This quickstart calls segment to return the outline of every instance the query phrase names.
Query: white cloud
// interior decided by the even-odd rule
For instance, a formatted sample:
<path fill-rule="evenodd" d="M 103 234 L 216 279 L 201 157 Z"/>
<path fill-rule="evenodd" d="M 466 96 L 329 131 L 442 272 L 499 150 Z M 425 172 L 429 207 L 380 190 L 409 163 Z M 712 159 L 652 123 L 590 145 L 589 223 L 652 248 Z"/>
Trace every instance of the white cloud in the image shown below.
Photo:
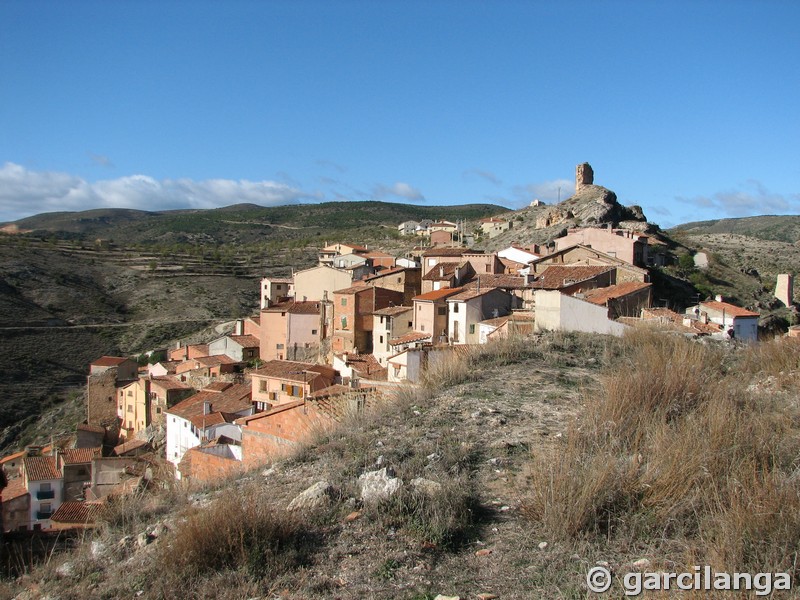
<path fill-rule="evenodd" d="M 401 182 L 397 182 L 390 186 L 378 185 L 373 189 L 373 196 L 378 199 L 384 199 L 388 197 L 398 197 L 411 202 L 424 202 L 425 198 L 421 192 L 416 188 L 407 183 Z"/>
<path fill-rule="evenodd" d="M 574 193 L 575 182 L 564 179 L 554 180 L 515 186 L 512 191 L 522 205 L 526 205 L 537 198 L 548 204 L 553 204 L 566 199 Z"/>
<path fill-rule="evenodd" d="M 90 183 L 79 177 L 63 173 L 31 171 L 19 165 L 9 162 L 0 167 L 0 221 L 9 221 L 44 212 L 84 210 L 94 208 L 132 208 L 144 210 L 161 210 L 183 208 L 215 208 L 240 203 L 252 203 L 266 206 L 296 203 L 305 200 L 319 201 L 323 198 L 319 192 L 310 193 L 280 182 L 216 179 L 197 181 L 185 179 L 159 181 L 144 175 L 134 175 Z"/>
<path fill-rule="evenodd" d="M 707 214 L 714 211 L 728 217 L 736 217 L 771 214 L 786 214 L 800 212 L 800 194 L 782 194 L 771 192 L 760 181 L 750 180 L 742 184 L 738 189 L 718 192 L 710 196 L 676 197 L 679 202 L 690 205 L 703 210 L 703 218 L 712 218 Z"/>

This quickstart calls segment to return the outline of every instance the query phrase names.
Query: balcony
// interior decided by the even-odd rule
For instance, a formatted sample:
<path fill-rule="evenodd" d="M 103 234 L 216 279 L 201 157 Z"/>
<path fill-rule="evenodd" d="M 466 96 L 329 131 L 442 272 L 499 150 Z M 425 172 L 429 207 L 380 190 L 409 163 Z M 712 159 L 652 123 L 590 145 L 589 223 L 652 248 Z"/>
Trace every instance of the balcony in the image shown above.
<path fill-rule="evenodd" d="M 50 519 L 53 513 L 53 511 L 48 511 L 46 512 L 42 511 L 38 511 L 37 510 L 36 515 L 37 520 L 43 520 Z"/>
<path fill-rule="evenodd" d="M 37 500 L 41 500 L 54 499 L 55 497 L 55 493 L 54 489 L 49 491 L 38 491 L 36 495 L 37 499 Z"/>

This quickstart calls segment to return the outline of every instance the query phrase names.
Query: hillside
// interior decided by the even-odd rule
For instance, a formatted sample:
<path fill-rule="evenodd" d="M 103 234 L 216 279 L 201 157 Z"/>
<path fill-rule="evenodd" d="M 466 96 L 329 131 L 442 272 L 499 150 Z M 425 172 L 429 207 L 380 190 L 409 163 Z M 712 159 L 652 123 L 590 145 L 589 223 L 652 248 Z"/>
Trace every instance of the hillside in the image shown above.
<path fill-rule="evenodd" d="M 690 235 L 732 234 L 764 240 L 769 240 L 794 244 L 800 241 L 800 216 L 794 215 L 765 215 L 765 216 L 733 218 L 694 222 L 692 222 L 676 226 L 670 231 L 683 233 Z"/>
<path fill-rule="evenodd" d="M 468 598 L 586 598 L 588 570 L 601 566 L 615 573 L 609 597 L 624 597 L 625 573 L 691 571 L 693 564 L 707 564 L 719 571 L 798 573 L 794 555 L 800 539 L 800 482 L 795 475 L 798 413 L 796 390 L 800 347 L 786 340 L 748 349 L 697 343 L 674 336 L 635 335 L 622 340 L 600 336 L 548 334 L 491 345 L 442 365 L 420 390 L 407 389 L 372 413 L 354 416 L 284 459 L 207 488 L 150 489 L 111 507 L 101 528 L 86 534 L 73 551 L 54 553 L 20 580 L 0 582 L 0 596 L 24 598 L 55 595 L 64 600 L 137 596 L 148 600 L 181 597 L 228 600 L 244 598 L 388 598 L 433 600 L 438 594 Z M 393 496 L 362 498 L 359 476 L 385 468 L 401 481 Z M 291 501 L 313 486 L 326 491 L 298 510 L 286 510 Z"/>

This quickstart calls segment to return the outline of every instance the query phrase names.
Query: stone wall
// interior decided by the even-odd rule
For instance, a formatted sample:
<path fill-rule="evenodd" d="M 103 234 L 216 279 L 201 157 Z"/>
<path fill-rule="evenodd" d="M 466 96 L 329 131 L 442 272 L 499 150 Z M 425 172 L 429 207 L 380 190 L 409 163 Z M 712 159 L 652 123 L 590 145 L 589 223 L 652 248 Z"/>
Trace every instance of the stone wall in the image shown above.
<path fill-rule="evenodd" d="M 586 185 L 593 185 L 593 170 L 589 163 L 582 163 L 576 166 L 576 192 Z"/>

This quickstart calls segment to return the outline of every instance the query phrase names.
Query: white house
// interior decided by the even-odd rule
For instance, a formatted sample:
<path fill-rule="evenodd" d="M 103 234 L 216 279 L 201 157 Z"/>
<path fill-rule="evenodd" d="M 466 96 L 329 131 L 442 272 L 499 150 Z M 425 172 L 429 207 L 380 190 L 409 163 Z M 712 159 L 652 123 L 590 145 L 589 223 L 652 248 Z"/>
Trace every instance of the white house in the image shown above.
<path fill-rule="evenodd" d="M 702 302 L 698 305 L 687 309 L 686 314 L 707 320 L 721 326 L 721 334 L 733 339 L 747 341 L 758 341 L 758 322 L 760 317 L 758 313 L 718 300 Z"/>
<path fill-rule="evenodd" d="M 414 235 L 417 227 L 419 226 L 419 222 L 409 220 L 402 223 L 398 225 L 398 230 L 401 235 Z"/>
<path fill-rule="evenodd" d="M 25 486 L 30 495 L 30 528 L 35 530 L 51 528 L 50 518 L 63 501 L 63 476 L 59 470 L 56 457 L 49 456 L 25 457 L 22 463 L 22 474 Z"/>
<path fill-rule="evenodd" d="M 236 418 L 253 414 L 254 406 L 251 401 L 252 384 L 228 384 L 219 382 L 184 400 L 166 411 L 166 459 L 176 466 L 176 477 L 181 478 L 177 467 L 187 450 L 223 436 L 235 442 L 241 442 L 241 428 L 233 422 Z"/>
<path fill-rule="evenodd" d="M 413 327 L 413 306 L 392 306 L 373 312 L 373 350 L 372 354 L 382 366 L 386 366 L 386 360 L 396 352 L 395 348 L 390 345 L 390 341 L 412 331 Z"/>
<path fill-rule="evenodd" d="M 534 253 L 527 249 L 512 245 L 497 252 L 497 256 L 500 258 L 504 258 L 522 264 L 527 264 L 532 261 L 541 258 L 541 256 Z"/>
<path fill-rule="evenodd" d="M 494 318 L 509 314 L 511 307 L 511 295 L 506 291 L 496 288 L 485 288 L 481 289 L 468 289 L 447 298 L 448 314 L 448 330 L 451 344 L 474 344 L 479 343 L 480 336 L 479 323 L 488 318 Z"/>

